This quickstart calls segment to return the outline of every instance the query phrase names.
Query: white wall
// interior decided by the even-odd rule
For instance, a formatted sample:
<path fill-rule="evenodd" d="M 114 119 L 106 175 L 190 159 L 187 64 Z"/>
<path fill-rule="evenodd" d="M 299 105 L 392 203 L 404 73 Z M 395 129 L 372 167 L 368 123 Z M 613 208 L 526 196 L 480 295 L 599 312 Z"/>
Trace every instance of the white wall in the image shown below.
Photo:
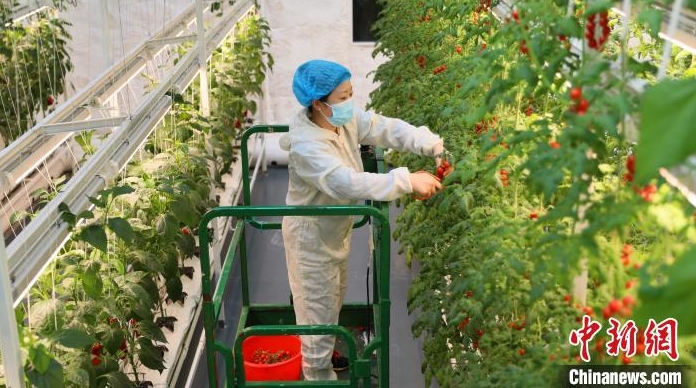
<path fill-rule="evenodd" d="M 257 121 L 269 124 L 288 124 L 301 107 L 292 93 L 292 79 L 295 69 L 304 62 L 311 59 L 323 59 L 335 61 L 347 67 L 351 72 L 356 107 L 364 108 L 369 100 L 369 94 L 376 86 L 368 73 L 375 70 L 383 59 L 372 59 L 373 43 L 352 43 L 352 0 L 260 0 L 261 14 L 268 22 L 272 32 L 272 40 L 270 51 L 275 61 L 274 67 L 266 81 L 265 97 L 260 106 L 260 113 Z M 278 149 L 275 137 L 271 135 L 267 149 L 270 160 L 281 164 L 285 163 L 284 153 Z"/>
<path fill-rule="evenodd" d="M 380 62 L 371 56 L 374 47 L 372 43 L 352 43 L 352 1 L 342 0 L 262 0 L 260 3 L 262 15 L 267 19 L 272 31 L 272 42 L 270 50 L 275 60 L 275 66 L 267 81 L 269 94 L 266 100 L 267 118 L 276 123 L 288 122 L 300 107 L 293 95 L 291 89 L 292 77 L 296 68 L 305 61 L 312 59 L 324 59 L 336 61 L 347 67 L 353 75 L 352 82 L 354 87 L 356 107 L 364 107 L 368 100 L 370 92 L 375 86 L 367 74 L 376 68 Z"/>

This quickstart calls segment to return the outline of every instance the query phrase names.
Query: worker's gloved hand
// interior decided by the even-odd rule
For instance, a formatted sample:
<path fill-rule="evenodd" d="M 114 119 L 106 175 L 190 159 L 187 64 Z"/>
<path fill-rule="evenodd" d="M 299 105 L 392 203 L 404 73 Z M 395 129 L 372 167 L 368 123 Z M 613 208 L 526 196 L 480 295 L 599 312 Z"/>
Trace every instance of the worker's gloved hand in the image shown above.
<path fill-rule="evenodd" d="M 442 190 L 442 185 L 436 176 L 426 171 L 418 171 L 410 174 L 409 179 L 416 199 L 427 199 L 438 191 Z"/>

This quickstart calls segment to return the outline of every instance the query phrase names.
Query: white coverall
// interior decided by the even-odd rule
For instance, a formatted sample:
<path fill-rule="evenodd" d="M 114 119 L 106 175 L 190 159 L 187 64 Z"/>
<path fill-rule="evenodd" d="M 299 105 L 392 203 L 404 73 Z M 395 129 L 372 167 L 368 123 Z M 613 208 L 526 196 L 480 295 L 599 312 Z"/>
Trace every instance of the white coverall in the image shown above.
<path fill-rule="evenodd" d="M 385 174 L 365 173 L 363 167 L 359 147 L 364 144 L 407 151 L 431 157 L 442 145 L 441 138 L 424 127 L 415 127 L 401 120 L 355 109 L 353 119 L 339 129 L 339 135 L 320 127 L 307 118 L 307 110 L 303 109 L 297 115 L 288 132 L 280 140 L 280 147 L 289 152 L 289 187 L 285 203 L 290 206 L 319 205 L 348 205 L 367 199 L 389 201 L 412 192 L 408 169 L 404 167 L 394 169 Z M 289 278 L 297 324 L 338 324 L 338 318 L 347 287 L 347 266 L 352 232 L 353 216 L 295 217 L 283 217 L 282 228 Z M 330 335 L 304 335 L 302 340 L 303 372 L 306 380 L 335 380 L 337 376 L 332 368 L 331 360 L 336 338 Z"/>

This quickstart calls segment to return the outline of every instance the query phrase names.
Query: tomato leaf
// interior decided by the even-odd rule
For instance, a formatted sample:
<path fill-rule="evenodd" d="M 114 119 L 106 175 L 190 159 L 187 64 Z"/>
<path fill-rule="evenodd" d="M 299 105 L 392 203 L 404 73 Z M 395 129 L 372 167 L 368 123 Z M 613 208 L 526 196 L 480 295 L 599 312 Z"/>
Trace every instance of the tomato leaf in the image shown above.
<path fill-rule="evenodd" d="M 89 210 L 86 210 L 81 212 L 77 215 L 78 220 L 79 219 L 90 219 L 94 218 L 94 214 L 93 212 Z"/>
<path fill-rule="evenodd" d="M 96 206 L 101 208 L 105 208 L 106 206 L 105 198 L 103 197 L 96 197 L 88 196 L 89 201 Z"/>
<path fill-rule="evenodd" d="M 657 38 L 658 34 L 660 31 L 662 23 L 662 17 L 663 13 L 657 9 L 648 8 L 641 10 L 638 16 L 638 22 L 645 24 L 649 30 L 650 34 L 653 38 Z"/>
<path fill-rule="evenodd" d="M 114 371 L 98 376 L 97 380 L 106 380 L 109 387 L 118 388 L 123 388 L 132 387 L 133 383 L 126 374 L 120 371 Z"/>
<path fill-rule="evenodd" d="M 128 221 L 120 217 L 110 217 L 107 221 L 109 228 L 120 238 L 127 243 L 131 241 L 135 235 L 131 226 Z"/>
<path fill-rule="evenodd" d="M 88 371 L 84 368 L 76 368 L 72 367 L 65 370 L 65 379 L 69 382 L 76 386 L 89 386 L 90 382 L 90 375 Z"/>
<path fill-rule="evenodd" d="M 167 340 L 161 328 L 156 325 L 153 321 L 147 320 L 139 321 L 139 325 L 143 335 L 151 340 L 163 343 L 167 343 Z"/>
<path fill-rule="evenodd" d="M 29 358 L 34 370 L 40 374 L 44 374 L 49 371 L 52 361 L 55 361 L 48 352 L 45 346 L 41 344 L 30 350 L 29 354 Z"/>
<path fill-rule="evenodd" d="M 600 12 L 606 11 L 612 8 L 612 3 L 608 1 L 602 0 L 597 0 L 599 1 L 595 1 L 588 5 L 584 13 L 585 18 L 586 17 Z"/>
<path fill-rule="evenodd" d="M 183 198 L 179 198 L 171 203 L 171 207 L 177 219 L 183 222 L 190 227 L 194 227 L 197 226 L 200 219 L 200 214 L 191 203 Z"/>
<path fill-rule="evenodd" d="M 139 359 L 145 367 L 162 372 L 165 368 L 163 361 L 163 356 L 159 348 L 155 346 L 151 340 L 145 337 L 141 337 L 137 340 L 139 344 L 138 355 Z"/>
<path fill-rule="evenodd" d="M 564 17 L 557 20 L 556 24 L 557 24 L 558 31 L 557 32 L 566 36 L 579 36 L 583 33 L 583 29 L 578 22 L 577 18 L 571 17 Z"/>
<path fill-rule="evenodd" d="M 63 367 L 43 349 L 36 354 L 36 357 L 40 357 L 41 368 L 35 363 L 40 360 L 36 358 L 34 359 L 33 368 L 29 365 L 25 366 L 25 373 L 32 386 L 41 387 L 49 387 L 62 388 L 64 385 Z"/>
<path fill-rule="evenodd" d="M 166 291 L 167 289 L 167 294 L 169 298 L 175 301 L 183 300 L 183 285 L 181 279 L 178 277 L 173 277 L 167 279 L 165 283 Z"/>
<path fill-rule="evenodd" d="M 61 329 L 50 334 L 48 338 L 66 347 L 71 348 L 81 348 L 91 344 L 96 341 L 94 337 L 81 330 L 75 329 Z"/>
<path fill-rule="evenodd" d="M 692 311 L 693 306 L 696 305 L 696 295 L 693 291 L 693 286 L 696 282 L 696 248 L 692 248 L 676 260 L 664 273 L 667 279 L 667 283 L 654 287 L 649 285 L 649 279 L 645 279 L 644 284 L 639 291 L 639 305 L 634 314 L 635 322 L 647 322 L 650 317 L 658 322 L 668 318 L 673 318 L 677 320 L 679 325 L 679 335 L 689 335 L 696 334 L 696 316 Z"/>
<path fill-rule="evenodd" d="M 93 265 L 82 274 L 82 283 L 85 293 L 91 297 L 97 299 L 101 296 L 103 288 L 103 282 L 101 278 L 99 270 L 99 266 Z"/>
<path fill-rule="evenodd" d="M 636 175 L 635 179 L 638 184 L 646 184 L 651 179 L 657 176 L 659 168 L 669 168 L 682 162 L 689 156 L 696 152 L 696 144 L 693 140 L 693 124 L 696 120 L 696 80 L 666 80 L 652 86 L 645 91 L 640 108 L 641 116 L 637 149 Z"/>
<path fill-rule="evenodd" d="M 131 193 L 135 191 L 133 187 L 126 185 L 122 186 L 116 186 L 114 187 L 110 190 L 113 197 L 114 197 Z"/>
<path fill-rule="evenodd" d="M 82 240 L 90 244 L 96 248 L 106 253 L 107 249 L 107 237 L 103 226 L 98 224 L 87 225 L 80 233 L 78 237 Z"/>

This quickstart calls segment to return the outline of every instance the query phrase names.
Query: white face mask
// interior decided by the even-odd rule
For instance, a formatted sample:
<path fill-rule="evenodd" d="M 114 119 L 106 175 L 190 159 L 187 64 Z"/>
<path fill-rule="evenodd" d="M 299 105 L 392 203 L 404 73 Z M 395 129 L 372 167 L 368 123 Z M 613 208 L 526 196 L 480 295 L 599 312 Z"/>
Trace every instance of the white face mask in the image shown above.
<path fill-rule="evenodd" d="M 352 97 L 342 102 L 332 105 L 325 102 L 323 103 L 332 108 L 332 116 L 330 117 L 324 116 L 332 125 L 337 126 L 341 126 L 347 123 L 352 119 L 354 106 Z"/>

